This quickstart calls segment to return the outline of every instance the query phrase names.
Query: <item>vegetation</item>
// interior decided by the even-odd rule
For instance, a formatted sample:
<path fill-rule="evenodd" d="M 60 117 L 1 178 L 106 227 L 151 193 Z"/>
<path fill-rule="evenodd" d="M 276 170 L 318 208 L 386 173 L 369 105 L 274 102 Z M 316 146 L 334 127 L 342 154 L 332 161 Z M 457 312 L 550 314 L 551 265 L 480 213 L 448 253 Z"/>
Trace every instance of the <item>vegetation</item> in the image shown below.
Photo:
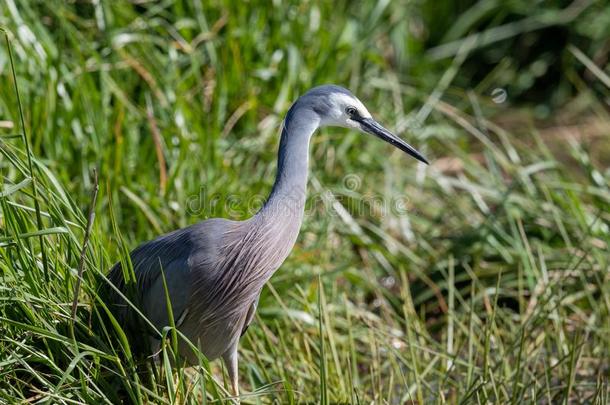
<path fill-rule="evenodd" d="M 8 38 L 0 52 L 0 403 L 179 403 L 224 402 L 229 397 L 221 362 L 202 362 L 202 370 L 171 370 L 172 339 L 181 338 L 170 330 L 159 366 L 136 367 L 119 326 L 107 320 L 99 292 L 109 267 L 142 241 L 211 216 L 244 219 L 257 210 L 273 183 L 279 124 L 291 101 L 312 85 L 333 82 L 351 88 L 383 122 L 423 152 L 433 162 L 428 168 L 374 140 L 346 130 L 323 130 L 313 139 L 309 207 L 297 246 L 262 294 L 255 323 L 241 341 L 241 374 L 243 403 L 608 403 L 610 399 L 610 252 L 610 117 L 610 7 L 606 1 L 545 2 L 488 0 L 364 2 L 336 1 L 67 1 L 5 0 L 0 3 L 0 23 Z M 99 190 L 75 318 L 71 310 L 94 184 L 93 169 L 99 174 Z"/>

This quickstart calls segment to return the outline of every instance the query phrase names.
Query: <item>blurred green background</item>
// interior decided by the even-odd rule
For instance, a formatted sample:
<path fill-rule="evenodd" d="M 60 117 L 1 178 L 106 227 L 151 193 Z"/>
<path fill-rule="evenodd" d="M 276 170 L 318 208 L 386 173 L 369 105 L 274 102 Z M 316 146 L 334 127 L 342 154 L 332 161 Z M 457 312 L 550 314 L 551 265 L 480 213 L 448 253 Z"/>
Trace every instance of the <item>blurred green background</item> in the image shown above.
<path fill-rule="evenodd" d="M 280 123 L 291 102 L 311 86 L 333 82 L 351 89 L 381 121 L 427 155 L 432 165 L 424 168 L 383 143 L 347 130 L 324 129 L 313 138 L 309 209 L 295 250 L 264 291 L 255 324 L 242 340 L 241 376 L 245 402 L 451 403 L 608 402 L 610 285 L 608 245 L 610 238 L 610 4 L 606 1 L 280 1 L 58 1 L 4 0 L 0 5 L 0 21 L 12 49 L 25 126 L 21 126 L 7 43 L 0 50 L 0 397 L 8 403 L 25 401 L 60 403 L 199 403 L 203 397 L 223 401 L 227 394 L 205 374 L 173 375 L 165 370 L 149 381 L 137 374 L 125 347 L 116 343 L 118 331 L 97 326 L 100 278 L 125 252 L 158 235 L 212 216 L 246 219 L 268 193 L 273 182 Z M 77 320 L 67 328 L 95 167 L 99 173 L 100 189 Z M 216 362 L 208 369 L 222 385 L 222 366 Z M 387 201 L 400 201 L 401 210 L 388 209 Z M 205 204 L 214 196 L 222 203 Z"/>

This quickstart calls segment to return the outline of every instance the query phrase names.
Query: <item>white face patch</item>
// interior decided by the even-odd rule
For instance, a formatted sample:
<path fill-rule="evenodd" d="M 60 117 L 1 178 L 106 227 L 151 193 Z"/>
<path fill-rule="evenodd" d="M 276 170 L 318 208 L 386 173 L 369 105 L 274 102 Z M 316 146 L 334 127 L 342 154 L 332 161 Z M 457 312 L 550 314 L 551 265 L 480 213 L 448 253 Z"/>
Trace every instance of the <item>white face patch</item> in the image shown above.
<path fill-rule="evenodd" d="M 364 105 L 356 98 L 343 93 L 336 92 L 329 95 L 332 108 L 324 118 L 321 124 L 324 126 L 338 126 L 357 129 L 360 129 L 360 124 L 352 120 L 347 114 L 345 110 L 349 107 L 355 108 L 360 116 L 364 118 L 371 118 L 371 115 Z"/>
<path fill-rule="evenodd" d="M 330 97 L 334 104 L 340 106 L 342 110 L 350 106 L 356 108 L 360 116 L 364 118 L 371 118 L 371 114 L 370 114 L 365 106 L 356 98 L 343 93 L 333 93 Z"/>

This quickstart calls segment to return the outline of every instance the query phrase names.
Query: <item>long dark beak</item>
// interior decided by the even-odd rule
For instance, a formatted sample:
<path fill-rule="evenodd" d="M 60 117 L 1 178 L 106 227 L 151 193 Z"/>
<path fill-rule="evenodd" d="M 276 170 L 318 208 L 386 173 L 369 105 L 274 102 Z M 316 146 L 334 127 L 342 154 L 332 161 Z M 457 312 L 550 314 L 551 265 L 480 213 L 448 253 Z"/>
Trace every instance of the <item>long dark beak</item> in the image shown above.
<path fill-rule="evenodd" d="M 429 164 L 426 158 L 414 148 L 404 141 L 389 131 L 373 119 L 371 118 L 361 118 L 357 120 L 361 125 L 362 129 L 366 132 L 376 136 L 381 139 L 389 143 L 418 160 L 424 163 Z"/>

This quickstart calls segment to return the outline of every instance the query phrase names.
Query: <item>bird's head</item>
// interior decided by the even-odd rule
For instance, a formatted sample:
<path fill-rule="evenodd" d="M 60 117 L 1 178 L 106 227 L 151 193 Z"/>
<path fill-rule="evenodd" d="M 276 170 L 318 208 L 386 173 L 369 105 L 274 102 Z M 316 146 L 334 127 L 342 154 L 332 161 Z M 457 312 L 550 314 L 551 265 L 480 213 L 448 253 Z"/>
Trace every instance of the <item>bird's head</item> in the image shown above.
<path fill-rule="evenodd" d="M 427 164 L 428 162 L 417 150 L 395 135 L 385 128 L 375 120 L 361 101 L 348 90 L 342 87 L 334 85 L 323 85 L 312 89 L 301 99 L 320 117 L 320 126 L 335 126 L 349 128 L 373 135 L 389 143 L 415 158 Z"/>

